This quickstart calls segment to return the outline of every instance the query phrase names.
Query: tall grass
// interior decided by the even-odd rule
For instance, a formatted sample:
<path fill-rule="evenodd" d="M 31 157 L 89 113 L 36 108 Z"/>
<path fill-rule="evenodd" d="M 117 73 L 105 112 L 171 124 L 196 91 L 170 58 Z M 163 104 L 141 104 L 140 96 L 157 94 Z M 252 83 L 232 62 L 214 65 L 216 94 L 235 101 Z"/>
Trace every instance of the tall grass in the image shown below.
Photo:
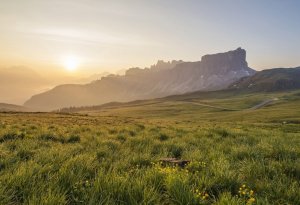
<path fill-rule="evenodd" d="M 299 204 L 300 200 L 300 128 L 292 124 L 256 123 L 241 123 L 197 121 L 191 118 L 189 122 L 169 119 L 161 120 L 147 118 L 141 119 L 133 117 L 129 120 L 120 116 L 100 116 L 41 114 L 0 114 L 1 123 L 0 132 L 0 204 L 138 204 L 279 204 Z M 192 160 L 185 168 L 162 166 L 158 163 L 159 159 L 164 157 L 173 157 Z M 254 192 L 253 196 L 244 195 L 238 192 L 244 184 Z M 249 201 L 252 196 L 255 201 Z"/>

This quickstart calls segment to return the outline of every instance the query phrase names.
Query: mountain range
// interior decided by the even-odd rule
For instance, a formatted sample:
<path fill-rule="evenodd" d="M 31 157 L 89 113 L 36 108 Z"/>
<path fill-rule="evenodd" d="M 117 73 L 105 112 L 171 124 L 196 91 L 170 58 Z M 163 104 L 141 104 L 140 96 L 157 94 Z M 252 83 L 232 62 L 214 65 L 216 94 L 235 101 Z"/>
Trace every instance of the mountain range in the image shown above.
<path fill-rule="evenodd" d="M 110 75 L 87 84 L 72 84 L 60 85 L 48 91 L 31 97 L 24 105 L 30 108 L 41 111 L 46 111 L 63 108 L 63 107 L 96 105 L 116 101 L 122 102 L 143 99 L 148 99 L 162 97 L 170 95 L 175 95 L 198 91 L 210 91 L 224 89 L 231 85 L 238 80 L 253 76 L 257 72 L 249 67 L 246 60 L 246 50 L 239 48 L 235 50 L 216 54 L 202 56 L 201 61 L 192 62 L 176 61 L 167 62 L 159 61 L 154 65 L 149 68 L 142 69 L 140 68 L 131 68 L 126 71 L 125 75 Z"/>

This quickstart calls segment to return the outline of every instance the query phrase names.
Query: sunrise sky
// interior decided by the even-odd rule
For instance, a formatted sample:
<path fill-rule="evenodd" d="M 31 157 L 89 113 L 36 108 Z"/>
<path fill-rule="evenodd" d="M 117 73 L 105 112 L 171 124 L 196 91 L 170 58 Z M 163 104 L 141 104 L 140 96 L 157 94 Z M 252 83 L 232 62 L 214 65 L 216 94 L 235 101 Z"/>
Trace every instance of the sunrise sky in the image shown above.
<path fill-rule="evenodd" d="M 187 61 L 193 61 L 200 60 L 202 55 L 209 53 L 223 52 L 234 49 L 240 46 L 247 50 L 247 59 L 250 66 L 256 69 L 260 69 L 284 66 L 288 67 L 299 66 L 300 46 L 300 1 L 294 0 L 254 0 L 248 1 L 224 0 L 159 0 L 144 1 L 138 0 L 115 0 L 111 1 L 89 0 L 0 0 L 0 67 L 24 66 L 41 71 L 57 71 L 89 73 L 97 73 L 105 71 L 114 72 L 118 70 L 134 66 L 145 67 L 155 63 L 159 59 L 169 60 L 180 59 Z"/>

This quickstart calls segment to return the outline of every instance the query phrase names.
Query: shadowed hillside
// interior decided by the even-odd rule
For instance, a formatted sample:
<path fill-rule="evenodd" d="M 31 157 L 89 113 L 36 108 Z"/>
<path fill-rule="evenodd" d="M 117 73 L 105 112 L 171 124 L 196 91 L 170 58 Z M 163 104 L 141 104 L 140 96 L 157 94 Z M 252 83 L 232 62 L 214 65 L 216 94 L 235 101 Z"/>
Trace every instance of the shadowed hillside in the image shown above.
<path fill-rule="evenodd" d="M 297 68 L 277 68 L 266 70 L 261 71 L 250 77 L 247 77 L 243 78 L 237 82 L 230 86 L 230 88 L 239 89 L 237 90 L 256 91 L 275 91 L 290 90 L 299 89 L 300 87 L 300 67 L 295 67 Z"/>

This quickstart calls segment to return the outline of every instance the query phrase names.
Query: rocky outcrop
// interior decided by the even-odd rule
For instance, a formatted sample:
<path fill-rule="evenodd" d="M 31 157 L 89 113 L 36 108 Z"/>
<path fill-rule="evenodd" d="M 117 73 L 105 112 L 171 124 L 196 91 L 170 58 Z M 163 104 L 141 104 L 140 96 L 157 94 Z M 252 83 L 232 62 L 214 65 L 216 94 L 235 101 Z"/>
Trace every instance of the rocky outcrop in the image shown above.
<path fill-rule="evenodd" d="M 165 62 L 162 60 L 158 60 L 158 62 L 150 67 L 150 70 L 156 71 L 155 70 L 171 69 L 173 68 L 177 65 L 181 63 L 183 63 L 185 62 L 181 60 L 177 61 L 176 60 Z"/>
<path fill-rule="evenodd" d="M 238 49 L 224 53 L 222 53 L 211 55 L 206 55 L 202 57 L 201 62 L 203 69 L 207 71 L 207 72 L 212 71 L 210 72 L 214 73 L 216 68 L 218 70 L 218 74 L 227 74 L 228 72 L 237 71 L 235 72 L 245 71 L 249 71 L 248 65 L 246 61 L 246 52 L 244 49 L 238 48 Z"/>
<path fill-rule="evenodd" d="M 148 68 L 143 69 L 139 68 L 132 68 L 128 70 L 124 76 L 115 75 L 104 77 L 99 80 L 89 84 L 83 85 L 61 85 L 47 92 L 34 96 L 25 103 L 26 106 L 41 110 L 49 110 L 72 106 L 84 106 L 101 104 L 114 101 L 129 101 L 141 99 L 145 99 L 163 97 L 168 95 L 179 94 L 201 90 L 215 90 L 225 88 L 237 80 L 243 77 L 252 75 L 256 72 L 248 67 L 246 60 L 246 51 L 240 48 L 224 53 L 203 56 L 201 61 L 195 62 L 172 61 L 168 62 L 158 61 L 158 63 Z"/>

